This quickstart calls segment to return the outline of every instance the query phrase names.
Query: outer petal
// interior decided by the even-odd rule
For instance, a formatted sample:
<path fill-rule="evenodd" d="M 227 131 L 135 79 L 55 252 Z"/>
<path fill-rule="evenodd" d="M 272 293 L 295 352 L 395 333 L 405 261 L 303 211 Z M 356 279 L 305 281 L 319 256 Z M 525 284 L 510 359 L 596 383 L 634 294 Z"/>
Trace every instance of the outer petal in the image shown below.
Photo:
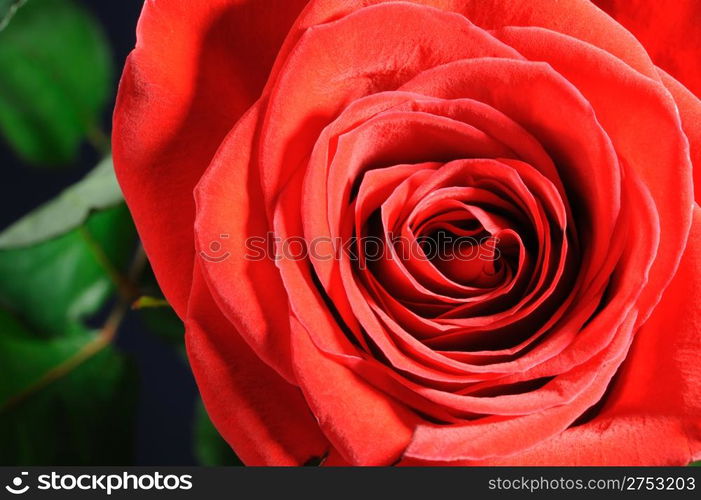
<path fill-rule="evenodd" d="M 202 272 L 221 311 L 232 323 L 258 356 L 290 382 L 294 382 L 290 360 L 290 343 L 287 294 L 273 260 L 267 252 L 270 242 L 268 236 L 270 230 L 263 206 L 258 173 L 250 146 L 255 140 L 261 106 L 259 101 L 246 113 L 223 142 L 212 163 L 195 190 L 197 213 L 195 225 L 195 244 L 202 259 Z"/>
<path fill-rule="evenodd" d="M 328 438 L 343 459 L 355 465 L 390 465 L 398 459 L 411 439 L 412 430 L 421 419 L 390 397 L 358 377 L 345 367 L 331 359 L 316 346 L 308 333 L 293 316 L 291 322 L 294 333 L 292 338 L 294 359 L 299 369 L 297 374 L 300 385 L 309 404 Z"/>
<path fill-rule="evenodd" d="M 467 19 L 481 27 L 489 29 L 495 29 L 507 26 L 535 26 L 550 29 L 590 43 L 618 57 L 637 70 L 656 79 L 655 69 L 647 53 L 633 35 L 587 0 L 495 0 L 403 0 L 405 2 L 434 7 L 446 11 L 464 15 Z M 307 28 L 339 19 L 361 8 L 380 3 L 384 3 L 388 0 L 348 0 L 340 1 L 312 0 L 295 23 L 283 45 L 273 70 L 273 76 L 277 76 L 294 47 Z"/>
<path fill-rule="evenodd" d="M 425 425 L 418 427 L 411 443 L 404 455 L 408 460 L 442 461 L 447 462 L 458 460 L 480 459 L 486 456 L 498 456 L 508 450 L 529 447 L 553 435 L 557 436 L 581 413 L 600 399 L 606 388 L 608 382 L 628 350 L 627 334 L 619 336 L 611 347 L 611 352 L 605 352 L 591 359 L 587 364 L 600 366 L 594 380 L 574 401 L 536 413 L 513 419 L 497 420 L 492 417 L 487 418 L 482 422 L 478 421 L 449 427 Z M 497 459 L 497 463 L 511 463 L 510 457 Z M 629 329 L 633 324 L 629 319 L 623 329 Z"/>
<path fill-rule="evenodd" d="M 662 70 L 660 70 L 660 75 L 664 84 L 672 95 L 677 105 L 681 119 L 683 129 L 689 141 L 691 159 L 694 170 L 695 199 L 697 203 L 701 201 L 701 100 L 693 94 L 680 83 Z"/>
<path fill-rule="evenodd" d="M 701 97 L 701 69 L 698 62 L 701 51 L 701 3 L 696 0 L 678 0 L 670 1 L 648 0 L 593 0 L 596 4 L 607 12 L 637 37 L 647 49 L 655 63 L 677 78 L 697 95 Z"/>
<path fill-rule="evenodd" d="M 198 265 L 195 269 L 195 274 L 188 312 L 186 341 L 189 359 L 207 410 L 218 430 L 247 465 L 302 465 L 312 458 L 324 456 L 329 447 L 298 388 L 289 384 L 268 366 L 263 363 L 220 312 L 210 295 Z"/>
<path fill-rule="evenodd" d="M 192 230 L 194 218 L 193 188 L 225 135 L 247 107 L 258 97 L 283 38 L 306 0 L 209 0 L 205 3 L 182 0 L 157 1 L 147 0 L 139 22 L 137 46 L 129 58 L 123 74 L 114 117 L 113 142 L 116 171 L 128 204 L 161 287 L 178 314 L 183 317 L 186 309 L 194 252 Z"/>

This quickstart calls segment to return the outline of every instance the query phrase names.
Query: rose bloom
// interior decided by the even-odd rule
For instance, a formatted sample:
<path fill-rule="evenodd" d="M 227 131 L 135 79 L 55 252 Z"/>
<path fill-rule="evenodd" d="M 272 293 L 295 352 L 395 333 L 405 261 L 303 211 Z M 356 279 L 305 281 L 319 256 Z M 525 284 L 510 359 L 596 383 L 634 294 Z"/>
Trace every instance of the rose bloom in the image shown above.
<path fill-rule="evenodd" d="M 701 214 L 694 200 L 694 164 L 701 165 L 700 74 L 701 30 L 690 24 L 701 15 L 700 1 L 601 1 L 623 25 L 588 0 L 287 0 L 148 0 L 138 26 L 138 42 L 124 69 L 114 120 L 114 156 L 118 176 L 153 268 L 166 296 L 186 325 L 187 352 L 205 405 L 217 429 L 246 464 L 293 465 L 321 462 L 327 465 L 681 465 L 701 457 L 700 314 Z M 461 241 L 430 255 L 426 248 L 443 236 Z"/>

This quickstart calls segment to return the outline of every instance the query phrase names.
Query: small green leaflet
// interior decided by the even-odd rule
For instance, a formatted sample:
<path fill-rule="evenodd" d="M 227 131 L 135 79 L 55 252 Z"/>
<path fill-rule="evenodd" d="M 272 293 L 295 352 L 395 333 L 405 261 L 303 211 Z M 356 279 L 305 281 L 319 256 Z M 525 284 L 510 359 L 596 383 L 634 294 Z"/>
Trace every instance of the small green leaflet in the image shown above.
<path fill-rule="evenodd" d="M 113 171 L 112 159 L 108 157 L 103 161 L 81 181 L 67 189 L 56 198 L 46 203 L 35 210 L 29 215 L 21 219 L 0 234 L 0 249 L 14 248 L 31 245 L 41 241 L 55 237 L 81 225 L 92 211 L 104 209 L 117 205 L 123 200 L 121 192 Z"/>

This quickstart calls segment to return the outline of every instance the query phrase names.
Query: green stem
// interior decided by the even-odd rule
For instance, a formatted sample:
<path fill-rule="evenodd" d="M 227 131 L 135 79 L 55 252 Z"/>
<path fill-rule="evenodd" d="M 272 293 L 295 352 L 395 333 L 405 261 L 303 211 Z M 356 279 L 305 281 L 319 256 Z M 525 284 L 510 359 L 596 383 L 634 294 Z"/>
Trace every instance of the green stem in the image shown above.
<path fill-rule="evenodd" d="M 79 233 L 90 249 L 97 262 L 101 266 L 117 289 L 121 297 L 125 298 L 138 297 L 139 294 L 136 286 L 129 278 L 124 276 L 114 265 L 111 261 L 98 241 L 97 241 L 84 224 L 78 228 Z"/>
<path fill-rule="evenodd" d="M 0 414 L 18 405 L 46 387 L 68 375 L 85 362 L 110 345 L 116 336 L 119 327 L 130 308 L 130 304 L 139 294 L 132 295 L 120 295 L 118 301 L 113 308 L 103 326 L 95 338 L 86 344 L 69 358 L 47 371 L 34 382 L 15 395 L 6 400 L 0 407 Z M 129 270 L 127 277 L 129 282 L 136 281 L 145 267 L 147 261 L 143 247 L 139 245 Z"/>

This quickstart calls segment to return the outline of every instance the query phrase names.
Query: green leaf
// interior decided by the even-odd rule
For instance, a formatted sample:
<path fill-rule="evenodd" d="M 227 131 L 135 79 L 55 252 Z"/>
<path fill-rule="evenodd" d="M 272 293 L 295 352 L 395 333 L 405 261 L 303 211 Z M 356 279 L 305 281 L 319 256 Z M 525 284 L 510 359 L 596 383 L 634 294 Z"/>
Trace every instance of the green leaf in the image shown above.
<path fill-rule="evenodd" d="M 23 159 L 32 163 L 54 165 L 72 162 L 85 135 L 96 137 L 101 113 L 111 93 L 112 71 L 111 54 L 103 31 L 94 18 L 71 0 L 32 0 L 15 12 L 12 21 L 0 34 L 0 132 Z"/>
<path fill-rule="evenodd" d="M 0 31 L 2 31 L 7 25 L 18 8 L 20 8 L 27 0 L 0 0 Z"/>
<path fill-rule="evenodd" d="M 110 156 L 103 161 L 81 181 L 67 189 L 56 198 L 46 203 L 27 216 L 21 219 L 0 234 L 0 249 L 12 248 L 26 246 L 60 235 L 81 225 L 92 211 L 108 208 L 119 204 L 123 199 L 121 192 L 114 173 L 112 161 Z"/>
<path fill-rule="evenodd" d="M 71 372 L 21 404 L 0 413 L 0 465 L 24 466 L 29 465 L 130 465 L 133 461 L 135 389 L 138 385 L 133 367 L 110 347 L 101 351 Z"/>
<path fill-rule="evenodd" d="M 119 302 L 105 322 L 103 311 L 120 283 L 119 279 L 128 265 L 135 245 L 136 236 L 126 205 L 122 204 L 88 215 L 82 224 L 58 236 L 23 246 L 0 249 L 0 465 L 129 464 L 132 451 L 132 407 L 135 400 L 133 367 L 109 345 L 116 328 L 116 318 L 126 311 L 127 305 Z M 61 203 L 53 202 L 54 211 L 63 209 Z M 42 207 L 38 212 L 51 213 Z"/>
<path fill-rule="evenodd" d="M 688 465 L 690 466 L 701 467 L 701 461 L 697 461 L 695 462 L 694 462 Z"/>
<path fill-rule="evenodd" d="M 210 466 L 239 466 L 243 464 L 223 438 L 220 435 L 210 420 L 201 402 L 196 406 L 195 417 L 195 455 L 201 465 Z"/>
<path fill-rule="evenodd" d="M 115 277 L 125 266 L 134 248 L 135 234 L 126 206 L 122 205 L 94 214 L 81 226 L 63 235 L 31 246 L 0 250 L 0 306 L 20 316 L 29 328 L 38 332 L 45 338 L 83 333 L 81 321 L 98 312 L 118 284 Z"/>

